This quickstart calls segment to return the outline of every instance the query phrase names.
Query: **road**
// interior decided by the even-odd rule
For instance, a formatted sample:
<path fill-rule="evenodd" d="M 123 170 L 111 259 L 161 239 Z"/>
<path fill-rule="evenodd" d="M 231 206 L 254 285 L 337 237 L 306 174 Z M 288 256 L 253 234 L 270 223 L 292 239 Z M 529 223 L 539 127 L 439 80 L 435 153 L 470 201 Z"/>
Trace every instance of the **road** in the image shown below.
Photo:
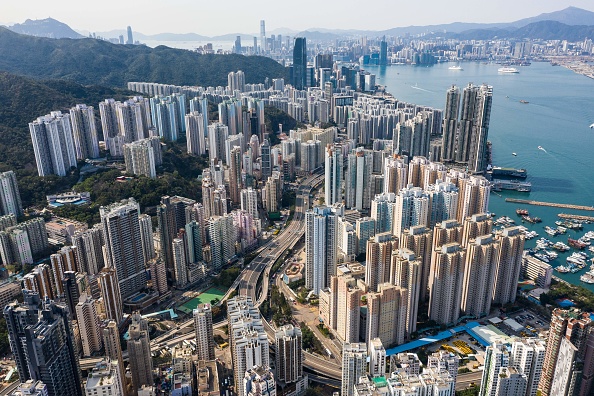
<path fill-rule="evenodd" d="M 463 390 L 469 387 L 473 383 L 478 386 L 480 386 L 483 371 L 478 372 L 474 372 L 461 374 L 458 374 L 456 382 L 456 391 Z"/>

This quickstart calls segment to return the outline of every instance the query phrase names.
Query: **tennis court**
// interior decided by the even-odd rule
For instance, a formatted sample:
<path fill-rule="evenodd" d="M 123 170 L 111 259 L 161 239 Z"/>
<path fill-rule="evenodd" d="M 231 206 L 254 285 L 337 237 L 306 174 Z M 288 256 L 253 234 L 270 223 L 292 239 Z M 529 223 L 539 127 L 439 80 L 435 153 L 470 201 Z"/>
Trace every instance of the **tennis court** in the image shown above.
<path fill-rule="evenodd" d="M 221 287 L 213 286 L 202 293 L 198 296 L 177 307 L 177 310 L 185 314 L 191 313 L 199 305 L 205 303 L 209 303 L 215 299 L 220 299 L 226 294 L 227 290 Z"/>

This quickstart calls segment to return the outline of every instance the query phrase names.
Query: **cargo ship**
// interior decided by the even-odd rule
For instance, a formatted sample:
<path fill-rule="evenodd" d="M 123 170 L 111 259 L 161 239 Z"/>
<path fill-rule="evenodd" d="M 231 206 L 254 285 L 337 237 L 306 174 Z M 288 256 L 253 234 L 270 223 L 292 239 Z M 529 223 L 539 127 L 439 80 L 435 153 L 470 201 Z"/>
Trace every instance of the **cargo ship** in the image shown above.
<path fill-rule="evenodd" d="M 527 169 L 522 169 L 510 168 L 494 166 L 491 170 L 492 177 L 501 177 L 518 178 L 525 179 L 527 176 Z"/>

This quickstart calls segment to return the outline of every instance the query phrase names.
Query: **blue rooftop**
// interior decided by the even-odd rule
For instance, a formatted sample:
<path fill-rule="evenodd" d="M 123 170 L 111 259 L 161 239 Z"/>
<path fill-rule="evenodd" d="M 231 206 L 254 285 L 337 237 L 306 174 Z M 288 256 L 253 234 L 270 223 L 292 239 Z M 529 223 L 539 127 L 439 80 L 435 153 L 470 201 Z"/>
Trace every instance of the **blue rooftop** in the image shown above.
<path fill-rule="evenodd" d="M 389 356 L 415 349 L 448 339 L 459 333 L 467 332 L 479 342 L 485 346 L 485 341 L 476 334 L 472 329 L 481 325 L 477 322 L 470 322 L 462 326 L 458 326 L 441 332 L 434 336 L 426 337 L 404 344 L 398 346 L 387 350 L 385 355 Z"/>

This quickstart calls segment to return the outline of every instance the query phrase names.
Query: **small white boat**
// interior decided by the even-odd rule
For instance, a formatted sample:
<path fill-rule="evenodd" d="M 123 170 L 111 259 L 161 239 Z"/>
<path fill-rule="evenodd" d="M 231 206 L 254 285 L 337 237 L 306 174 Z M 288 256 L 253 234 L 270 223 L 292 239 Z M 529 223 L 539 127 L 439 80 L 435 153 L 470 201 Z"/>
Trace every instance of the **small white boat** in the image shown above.
<path fill-rule="evenodd" d="M 594 129 L 594 123 L 589 126 L 591 127 L 589 128 Z"/>
<path fill-rule="evenodd" d="M 498 71 L 499 73 L 508 74 L 515 74 L 519 73 L 519 70 L 513 67 L 501 67 L 503 68 L 499 68 Z"/>
<path fill-rule="evenodd" d="M 447 69 L 452 70 L 461 71 L 464 69 L 461 66 L 457 65 L 455 66 L 451 66 Z"/>
<path fill-rule="evenodd" d="M 513 152 L 512 154 L 513 156 L 517 156 L 517 153 Z"/>

